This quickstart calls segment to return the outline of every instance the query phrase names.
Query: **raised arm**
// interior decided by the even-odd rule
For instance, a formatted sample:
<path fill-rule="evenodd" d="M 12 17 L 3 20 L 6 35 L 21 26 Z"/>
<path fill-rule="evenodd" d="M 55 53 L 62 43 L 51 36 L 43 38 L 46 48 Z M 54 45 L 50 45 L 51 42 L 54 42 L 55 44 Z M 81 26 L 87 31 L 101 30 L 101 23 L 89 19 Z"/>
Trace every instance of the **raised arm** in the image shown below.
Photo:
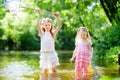
<path fill-rule="evenodd" d="M 36 9 L 37 13 L 38 11 L 38 16 L 36 24 L 38 31 L 40 35 L 42 34 L 42 30 L 40 24 L 40 9 Z"/>
<path fill-rule="evenodd" d="M 61 26 L 60 22 L 59 15 L 58 13 L 54 13 L 54 15 L 56 18 L 58 25 L 54 31 L 53 33 L 55 34 L 60 30 Z"/>

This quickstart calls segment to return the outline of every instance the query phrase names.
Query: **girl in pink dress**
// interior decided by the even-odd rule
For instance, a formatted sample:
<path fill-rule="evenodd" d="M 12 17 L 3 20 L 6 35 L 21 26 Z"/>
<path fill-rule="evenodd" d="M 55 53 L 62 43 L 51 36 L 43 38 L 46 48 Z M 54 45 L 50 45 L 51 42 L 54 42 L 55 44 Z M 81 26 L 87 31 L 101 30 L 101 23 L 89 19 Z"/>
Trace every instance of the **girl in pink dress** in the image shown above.
<path fill-rule="evenodd" d="M 76 57 L 75 67 L 75 71 L 76 79 L 79 80 L 81 76 L 79 76 L 87 72 L 88 72 L 87 68 L 90 64 L 91 66 L 92 52 L 91 43 L 92 45 L 91 40 L 91 39 L 87 28 L 85 27 L 81 27 L 79 28 L 78 29 L 78 30 L 75 41 L 77 42 L 75 42 L 75 46 L 76 46 L 71 59 L 70 60 L 71 64 L 75 57 Z"/>
<path fill-rule="evenodd" d="M 55 73 L 56 73 L 56 66 L 60 65 L 59 64 L 59 60 L 57 54 L 55 50 L 55 37 L 57 33 L 60 29 L 61 27 L 59 18 L 59 14 L 57 13 L 53 13 L 56 18 L 58 25 L 56 28 L 56 29 L 53 30 L 53 26 L 52 19 L 48 18 L 44 18 L 42 21 L 42 22 L 41 26 L 39 22 L 40 20 L 40 10 L 38 9 L 35 10 L 38 12 L 37 26 L 41 40 L 41 44 L 40 55 L 40 68 L 41 68 L 45 71 L 42 73 L 48 73 L 52 68 L 52 72 Z"/>

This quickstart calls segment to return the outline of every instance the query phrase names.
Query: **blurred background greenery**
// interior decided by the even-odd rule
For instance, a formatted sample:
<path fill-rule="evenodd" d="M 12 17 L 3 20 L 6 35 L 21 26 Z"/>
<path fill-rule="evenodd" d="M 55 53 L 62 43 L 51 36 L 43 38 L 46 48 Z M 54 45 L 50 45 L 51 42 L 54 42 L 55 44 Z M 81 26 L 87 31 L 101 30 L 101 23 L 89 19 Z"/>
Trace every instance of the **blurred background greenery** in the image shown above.
<path fill-rule="evenodd" d="M 28 7 L 32 7 L 33 6 L 36 8 L 38 8 L 52 12 L 59 12 L 61 21 L 62 27 L 61 29 L 57 35 L 56 42 L 56 50 L 74 50 L 75 45 L 75 36 L 77 31 L 77 27 L 84 26 L 88 27 L 92 39 L 94 51 L 94 59 L 101 60 L 106 60 L 106 62 L 115 62 L 115 64 L 118 60 L 117 59 L 118 53 L 120 50 L 120 22 L 119 24 L 120 18 L 120 0 L 21 0 L 22 4 Z M 0 0 L 0 50 L 5 51 L 38 51 L 40 48 L 40 40 L 36 26 L 37 13 L 35 11 L 26 9 L 21 9 L 18 15 L 16 16 L 12 16 L 8 10 L 4 8 L 3 3 L 4 5 L 4 0 Z M 45 12 L 41 12 L 41 18 L 46 17 L 51 17 L 53 20 L 55 28 L 57 25 L 54 16 Z"/>

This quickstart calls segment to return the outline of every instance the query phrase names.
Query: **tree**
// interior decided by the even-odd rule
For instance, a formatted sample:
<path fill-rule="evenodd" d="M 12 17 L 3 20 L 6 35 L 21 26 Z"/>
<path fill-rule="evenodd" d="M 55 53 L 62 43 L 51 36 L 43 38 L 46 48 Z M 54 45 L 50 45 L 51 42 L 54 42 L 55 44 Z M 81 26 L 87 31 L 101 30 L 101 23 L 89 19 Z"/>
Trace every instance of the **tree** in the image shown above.
<path fill-rule="evenodd" d="M 120 0 L 100 0 L 102 6 L 108 18 L 111 23 L 116 23 L 117 24 L 120 20 L 120 15 L 119 17 L 120 13 L 120 8 L 119 10 L 120 4 Z"/>

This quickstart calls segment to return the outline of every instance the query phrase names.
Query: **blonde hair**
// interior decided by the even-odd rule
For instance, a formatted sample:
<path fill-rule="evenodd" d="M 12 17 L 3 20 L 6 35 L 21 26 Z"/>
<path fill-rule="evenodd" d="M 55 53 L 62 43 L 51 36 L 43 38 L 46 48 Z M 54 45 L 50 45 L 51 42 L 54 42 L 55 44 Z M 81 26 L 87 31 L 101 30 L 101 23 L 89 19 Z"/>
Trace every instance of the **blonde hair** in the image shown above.
<path fill-rule="evenodd" d="M 75 43 L 77 43 L 80 39 L 80 33 L 78 32 L 82 31 L 85 31 L 87 34 L 87 38 L 86 39 L 92 46 L 91 38 L 87 28 L 85 27 L 82 27 L 78 28 L 77 34 L 75 39 Z"/>
<path fill-rule="evenodd" d="M 51 27 L 50 32 L 53 38 L 54 38 L 54 35 L 52 31 L 53 30 L 53 26 L 52 19 L 51 19 L 47 17 L 48 18 L 43 18 L 42 21 L 42 25 L 47 22 L 50 22 L 51 23 Z M 42 30 L 45 32 L 44 26 L 43 28 L 42 26 Z"/>

